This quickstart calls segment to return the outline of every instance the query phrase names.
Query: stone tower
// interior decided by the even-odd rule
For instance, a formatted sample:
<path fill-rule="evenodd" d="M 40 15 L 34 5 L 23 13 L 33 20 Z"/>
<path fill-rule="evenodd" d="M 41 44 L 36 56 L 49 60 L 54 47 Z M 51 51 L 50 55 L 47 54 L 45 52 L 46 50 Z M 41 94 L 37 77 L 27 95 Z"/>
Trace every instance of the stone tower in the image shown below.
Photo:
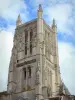
<path fill-rule="evenodd" d="M 24 24 L 22 24 L 21 19 L 19 14 L 16 24 L 16 26 L 14 38 L 14 43 L 12 51 L 12 54 L 10 62 L 8 78 L 8 84 L 7 91 L 10 95 L 11 93 L 11 100 L 22 100 L 22 98 L 30 100 L 36 100 L 47 99 L 48 97 L 57 95 L 59 89 L 60 81 L 60 76 L 59 63 L 58 52 L 57 35 L 57 29 L 54 18 L 53 20 L 52 27 L 48 26 L 42 17 L 43 11 L 41 6 L 40 4 L 37 13 L 37 18 Z"/>

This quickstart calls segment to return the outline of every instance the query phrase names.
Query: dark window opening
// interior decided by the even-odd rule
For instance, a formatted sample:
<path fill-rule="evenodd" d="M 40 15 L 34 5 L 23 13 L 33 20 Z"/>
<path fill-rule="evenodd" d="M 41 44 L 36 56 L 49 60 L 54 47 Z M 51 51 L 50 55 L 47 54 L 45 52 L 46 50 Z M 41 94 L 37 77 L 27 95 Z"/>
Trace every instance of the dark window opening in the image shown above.
<path fill-rule="evenodd" d="M 31 67 L 28 67 L 29 77 L 31 77 Z"/>
<path fill-rule="evenodd" d="M 26 79 L 26 68 L 24 68 L 24 79 Z"/>
<path fill-rule="evenodd" d="M 30 44 L 30 54 L 32 54 L 32 44 Z"/>
<path fill-rule="evenodd" d="M 27 55 L 27 45 L 25 45 L 25 55 Z"/>
<path fill-rule="evenodd" d="M 31 28 L 30 35 L 30 42 L 32 42 L 32 40 L 33 32 Z"/>
<path fill-rule="evenodd" d="M 27 43 L 28 37 L 28 31 L 25 31 L 25 43 Z"/>
<path fill-rule="evenodd" d="M 32 40 L 33 34 L 33 30 L 31 28 L 30 35 L 30 54 L 32 54 Z"/>
<path fill-rule="evenodd" d="M 18 64 L 19 60 L 17 60 L 17 62 Z"/>
<path fill-rule="evenodd" d="M 26 29 L 25 34 L 25 55 L 27 55 L 27 47 L 28 35 L 28 31 Z"/>

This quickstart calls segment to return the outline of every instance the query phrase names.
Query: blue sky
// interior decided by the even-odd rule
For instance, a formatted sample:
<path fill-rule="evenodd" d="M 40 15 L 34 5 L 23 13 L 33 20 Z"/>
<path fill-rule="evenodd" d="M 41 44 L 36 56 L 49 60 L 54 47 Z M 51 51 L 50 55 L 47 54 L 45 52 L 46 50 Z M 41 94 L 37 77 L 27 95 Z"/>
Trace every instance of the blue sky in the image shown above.
<path fill-rule="evenodd" d="M 33 0 L 0 0 L 0 91 L 2 91 L 6 90 L 7 86 L 8 70 L 11 53 L 11 51 L 13 44 L 14 29 L 16 28 L 16 20 L 18 15 L 20 14 L 22 19 L 23 24 L 24 23 L 37 17 L 37 13 L 38 5 L 41 4 L 42 4 L 43 12 L 43 17 L 50 26 L 51 26 L 52 22 L 52 19 L 55 18 L 57 26 L 58 43 L 59 57 L 59 62 L 61 74 L 61 77 L 64 82 L 68 88 L 71 93 L 74 94 L 75 94 L 75 77 L 74 79 L 75 73 L 75 1 L 73 0 Z"/>

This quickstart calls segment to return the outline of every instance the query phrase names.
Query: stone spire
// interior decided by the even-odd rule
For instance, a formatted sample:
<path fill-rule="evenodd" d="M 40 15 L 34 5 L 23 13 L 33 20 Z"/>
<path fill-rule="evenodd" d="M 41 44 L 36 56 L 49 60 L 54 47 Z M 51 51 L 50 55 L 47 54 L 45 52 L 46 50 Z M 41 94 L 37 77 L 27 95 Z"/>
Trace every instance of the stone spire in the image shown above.
<path fill-rule="evenodd" d="M 38 12 L 37 16 L 39 17 L 37 18 L 42 18 L 43 11 L 42 8 L 41 4 L 39 4 Z"/>
<path fill-rule="evenodd" d="M 55 25 L 55 19 L 53 17 L 53 25 Z"/>
<path fill-rule="evenodd" d="M 53 17 L 52 27 L 55 27 L 56 26 L 55 21 L 55 19 Z"/>
<path fill-rule="evenodd" d="M 42 12 L 42 7 L 40 3 L 39 5 L 39 9 L 38 10 Z"/>
<path fill-rule="evenodd" d="M 16 23 L 16 27 L 22 24 L 21 18 L 19 13 Z"/>
<path fill-rule="evenodd" d="M 57 32 L 56 31 L 56 27 L 57 28 L 55 21 L 55 19 L 53 17 L 52 26 L 53 31 Z"/>

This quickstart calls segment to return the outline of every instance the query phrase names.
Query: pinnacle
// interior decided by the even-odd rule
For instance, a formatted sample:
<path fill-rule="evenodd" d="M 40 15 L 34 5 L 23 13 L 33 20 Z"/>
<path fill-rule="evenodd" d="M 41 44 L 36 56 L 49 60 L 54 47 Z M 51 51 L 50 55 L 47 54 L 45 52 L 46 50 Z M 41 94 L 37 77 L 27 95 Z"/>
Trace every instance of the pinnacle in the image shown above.
<path fill-rule="evenodd" d="M 18 16 L 18 20 L 21 20 L 20 13 Z"/>
<path fill-rule="evenodd" d="M 53 17 L 53 25 L 55 25 L 55 19 Z"/>
<path fill-rule="evenodd" d="M 39 11 L 42 11 L 42 7 L 40 3 L 39 6 Z"/>

